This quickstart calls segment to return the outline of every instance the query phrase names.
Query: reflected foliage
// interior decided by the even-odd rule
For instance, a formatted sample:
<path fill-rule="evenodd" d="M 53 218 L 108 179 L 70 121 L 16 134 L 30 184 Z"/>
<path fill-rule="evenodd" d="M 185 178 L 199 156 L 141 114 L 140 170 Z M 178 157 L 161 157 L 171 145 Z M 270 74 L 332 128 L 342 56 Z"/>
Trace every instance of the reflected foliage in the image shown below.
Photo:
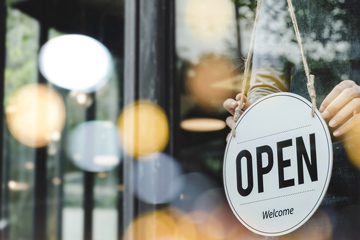
<path fill-rule="evenodd" d="M 39 26 L 37 22 L 31 18 L 21 13 L 20 11 L 8 8 L 6 44 L 7 52 L 5 75 L 5 103 L 7 103 L 9 97 L 12 93 L 23 85 L 37 81 L 37 61 L 38 42 Z"/>

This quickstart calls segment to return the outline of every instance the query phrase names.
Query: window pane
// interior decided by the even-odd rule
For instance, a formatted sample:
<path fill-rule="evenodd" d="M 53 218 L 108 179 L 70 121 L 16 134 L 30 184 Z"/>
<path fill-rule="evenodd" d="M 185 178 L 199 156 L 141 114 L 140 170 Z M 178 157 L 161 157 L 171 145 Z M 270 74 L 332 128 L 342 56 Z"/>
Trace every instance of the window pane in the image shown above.
<path fill-rule="evenodd" d="M 244 63 L 250 49 L 257 1 L 223 0 L 104 0 L 68 1 L 6 0 L 0 4 L 0 78 L 4 94 L 2 105 L 4 109 L 0 166 L 2 186 L 0 200 L 1 209 L 0 228 L 1 239 L 69 240 L 134 240 L 265 239 L 244 227 L 232 212 L 226 197 L 223 181 L 224 152 L 232 123 L 231 115 L 223 106 L 224 100 L 231 99 L 244 90 L 251 103 L 274 92 L 292 92 L 310 100 L 303 61 L 288 9 L 287 1 L 263 0 L 254 36 L 250 78 L 244 81 Z M 359 82 L 359 8 L 356 1 L 325 0 L 321 1 L 298 0 L 293 2 L 304 51 L 311 74 L 315 74 L 315 87 L 319 111 L 323 100 L 339 83 L 344 84 L 334 92 L 344 90 L 342 106 L 334 110 L 334 114 L 341 113 L 340 109 L 346 105 L 348 110 L 339 125 L 351 119 L 355 122 L 342 137 L 333 136 L 333 168 L 331 182 L 319 209 L 307 223 L 296 231 L 278 239 L 358 239 L 359 168 L 357 119 L 359 110 L 358 102 Z M 337 130 L 324 115 L 331 134 Z M 264 116 L 264 124 L 276 120 Z"/>

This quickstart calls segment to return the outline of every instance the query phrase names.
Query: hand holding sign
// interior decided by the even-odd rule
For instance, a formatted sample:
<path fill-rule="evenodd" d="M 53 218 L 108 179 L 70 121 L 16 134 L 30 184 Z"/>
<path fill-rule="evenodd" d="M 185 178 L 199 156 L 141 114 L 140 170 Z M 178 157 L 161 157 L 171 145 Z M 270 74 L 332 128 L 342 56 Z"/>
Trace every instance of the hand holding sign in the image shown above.
<path fill-rule="evenodd" d="M 223 104 L 224 108 L 228 111 L 233 115 L 234 115 L 235 109 L 238 105 L 238 101 L 240 101 L 241 97 L 241 93 L 240 93 L 234 98 L 236 99 L 227 99 Z M 233 116 L 229 116 L 226 120 L 226 124 L 232 129 L 235 123 L 234 118 Z M 244 111 L 252 104 L 244 95 L 244 102 L 245 104 L 242 110 Z M 229 138 L 231 133 L 229 133 L 226 139 L 227 142 Z"/>
<path fill-rule="evenodd" d="M 336 137 L 340 136 L 347 132 L 360 122 L 360 115 L 358 114 L 360 111 L 360 87 L 353 81 L 349 80 L 345 80 L 338 84 L 327 96 L 321 105 L 319 110 L 325 120 L 329 121 L 329 126 L 337 129 L 332 133 Z"/>
<path fill-rule="evenodd" d="M 329 126 L 336 129 L 333 133 L 334 137 L 338 137 L 349 131 L 351 129 L 356 125 L 360 123 L 360 86 L 351 80 L 344 80 L 337 85 L 327 96 L 322 103 L 319 109 L 319 111 L 324 119 L 324 120 L 328 121 Z M 241 97 L 241 93 L 239 93 L 235 99 L 227 99 L 222 106 L 234 116 L 234 111 L 238 104 L 237 101 L 239 101 Z M 227 125 L 232 129 L 234 125 L 234 121 L 233 116 L 229 116 L 226 120 Z M 245 97 L 245 105 L 243 110 L 245 111 L 252 103 Z M 229 134 L 226 140 L 230 139 L 229 138 Z"/>

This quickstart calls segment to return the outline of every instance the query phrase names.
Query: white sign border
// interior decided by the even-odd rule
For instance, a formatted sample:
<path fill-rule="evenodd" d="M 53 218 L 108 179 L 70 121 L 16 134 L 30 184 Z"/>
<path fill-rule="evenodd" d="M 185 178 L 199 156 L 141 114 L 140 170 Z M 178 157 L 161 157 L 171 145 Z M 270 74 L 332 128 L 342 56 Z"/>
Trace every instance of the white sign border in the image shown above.
<path fill-rule="evenodd" d="M 234 214 L 239 221 L 248 229 L 257 234 L 265 236 L 279 236 L 287 234 L 292 232 L 299 228 L 309 220 L 316 211 L 324 198 L 331 180 L 331 176 L 333 165 L 333 153 L 331 136 L 328 128 L 326 123 L 319 112 L 316 108 L 315 115 L 320 121 L 324 130 L 328 144 L 328 150 L 330 158 L 329 161 L 330 161 L 328 169 L 327 168 L 326 182 L 322 190 L 322 192 L 319 198 L 314 206 L 307 216 L 297 224 L 283 231 L 279 232 L 265 232 L 254 228 L 246 223 L 240 216 L 235 209 L 231 200 L 228 193 L 225 174 L 226 168 L 226 159 L 229 146 L 232 139 L 232 134 L 230 137 L 226 146 L 224 157 L 223 166 L 223 176 L 224 188 L 228 202 Z M 247 109 L 244 112 L 240 117 L 236 124 L 236 128 L 250 110 L 260 103 L 270 98 L 280 96 L 286 96 L 295 98 L 303 102 L 309 106 L 309 114 L 311 114 L 311 110 L 312 106 L 310 102 L 306 99 L 296 94 L 288 92 L 283 92 L 277 93 L 270 94 L 260 99 L 254 103 Z"/>

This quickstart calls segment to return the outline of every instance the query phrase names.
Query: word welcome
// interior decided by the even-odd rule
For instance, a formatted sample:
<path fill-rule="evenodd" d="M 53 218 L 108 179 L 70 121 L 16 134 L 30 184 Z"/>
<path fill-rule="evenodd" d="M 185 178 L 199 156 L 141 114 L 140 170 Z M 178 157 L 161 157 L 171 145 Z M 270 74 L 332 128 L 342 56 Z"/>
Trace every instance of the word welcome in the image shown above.
<path fill-rule="evenodd" d="M 280 217 L 288 215 L 292 215 L 294 211 L 294 208 L 290 208 L 290 209 L 277 210 L 273 209 L 273 211 L 270 211 L 270 210 L 262 212 L 263 216 L 263 219 L 266 219 L 276 217 Z"/>
<path fill-rule="evenodd" d="M 305 146 L 303 138 L 299 137 L 295 138 L 297 164 L 297 177 L 299 185 L 304 183 L 304 161 L 311 180 L 313 182 L 318 180 L 317 161 L 316 154 L 315 133 L 309 134 L 310 146 L 310 158 Z M 252 191 L 254 186 L 253 171 L 253 158 L 250 152 L 246 149 L 239 152 L 236 159 L 237 185 L 238 193 L 242 196 L 248 196 Z M 256 162 L 255 167 L 257 167 L 258 193 L 264 192 L 264 183 L 263 179 L 265 175 L 272 171 L 274 163 L 273 150 L 270 146 L 266 145 L 256 147 Z M 295 182 L 294 178 L 285 179 L 284 169 L 291 166 L 291 159 L 284 159 L 283 152 L 284 148 L 292 147 L 293 143 L 293 139 L 288 139 L 276 143 L 277 158 L 278 168 L 277 167 L 278 176 L 279 189 L 287 187 L 294 186 Z M 247 187 L 244 187 L 242 175 L 242 161 L 246 161 Z M 263 155 L 267 155 L 268 162 L 267 166 L 263 166 Z"/>

